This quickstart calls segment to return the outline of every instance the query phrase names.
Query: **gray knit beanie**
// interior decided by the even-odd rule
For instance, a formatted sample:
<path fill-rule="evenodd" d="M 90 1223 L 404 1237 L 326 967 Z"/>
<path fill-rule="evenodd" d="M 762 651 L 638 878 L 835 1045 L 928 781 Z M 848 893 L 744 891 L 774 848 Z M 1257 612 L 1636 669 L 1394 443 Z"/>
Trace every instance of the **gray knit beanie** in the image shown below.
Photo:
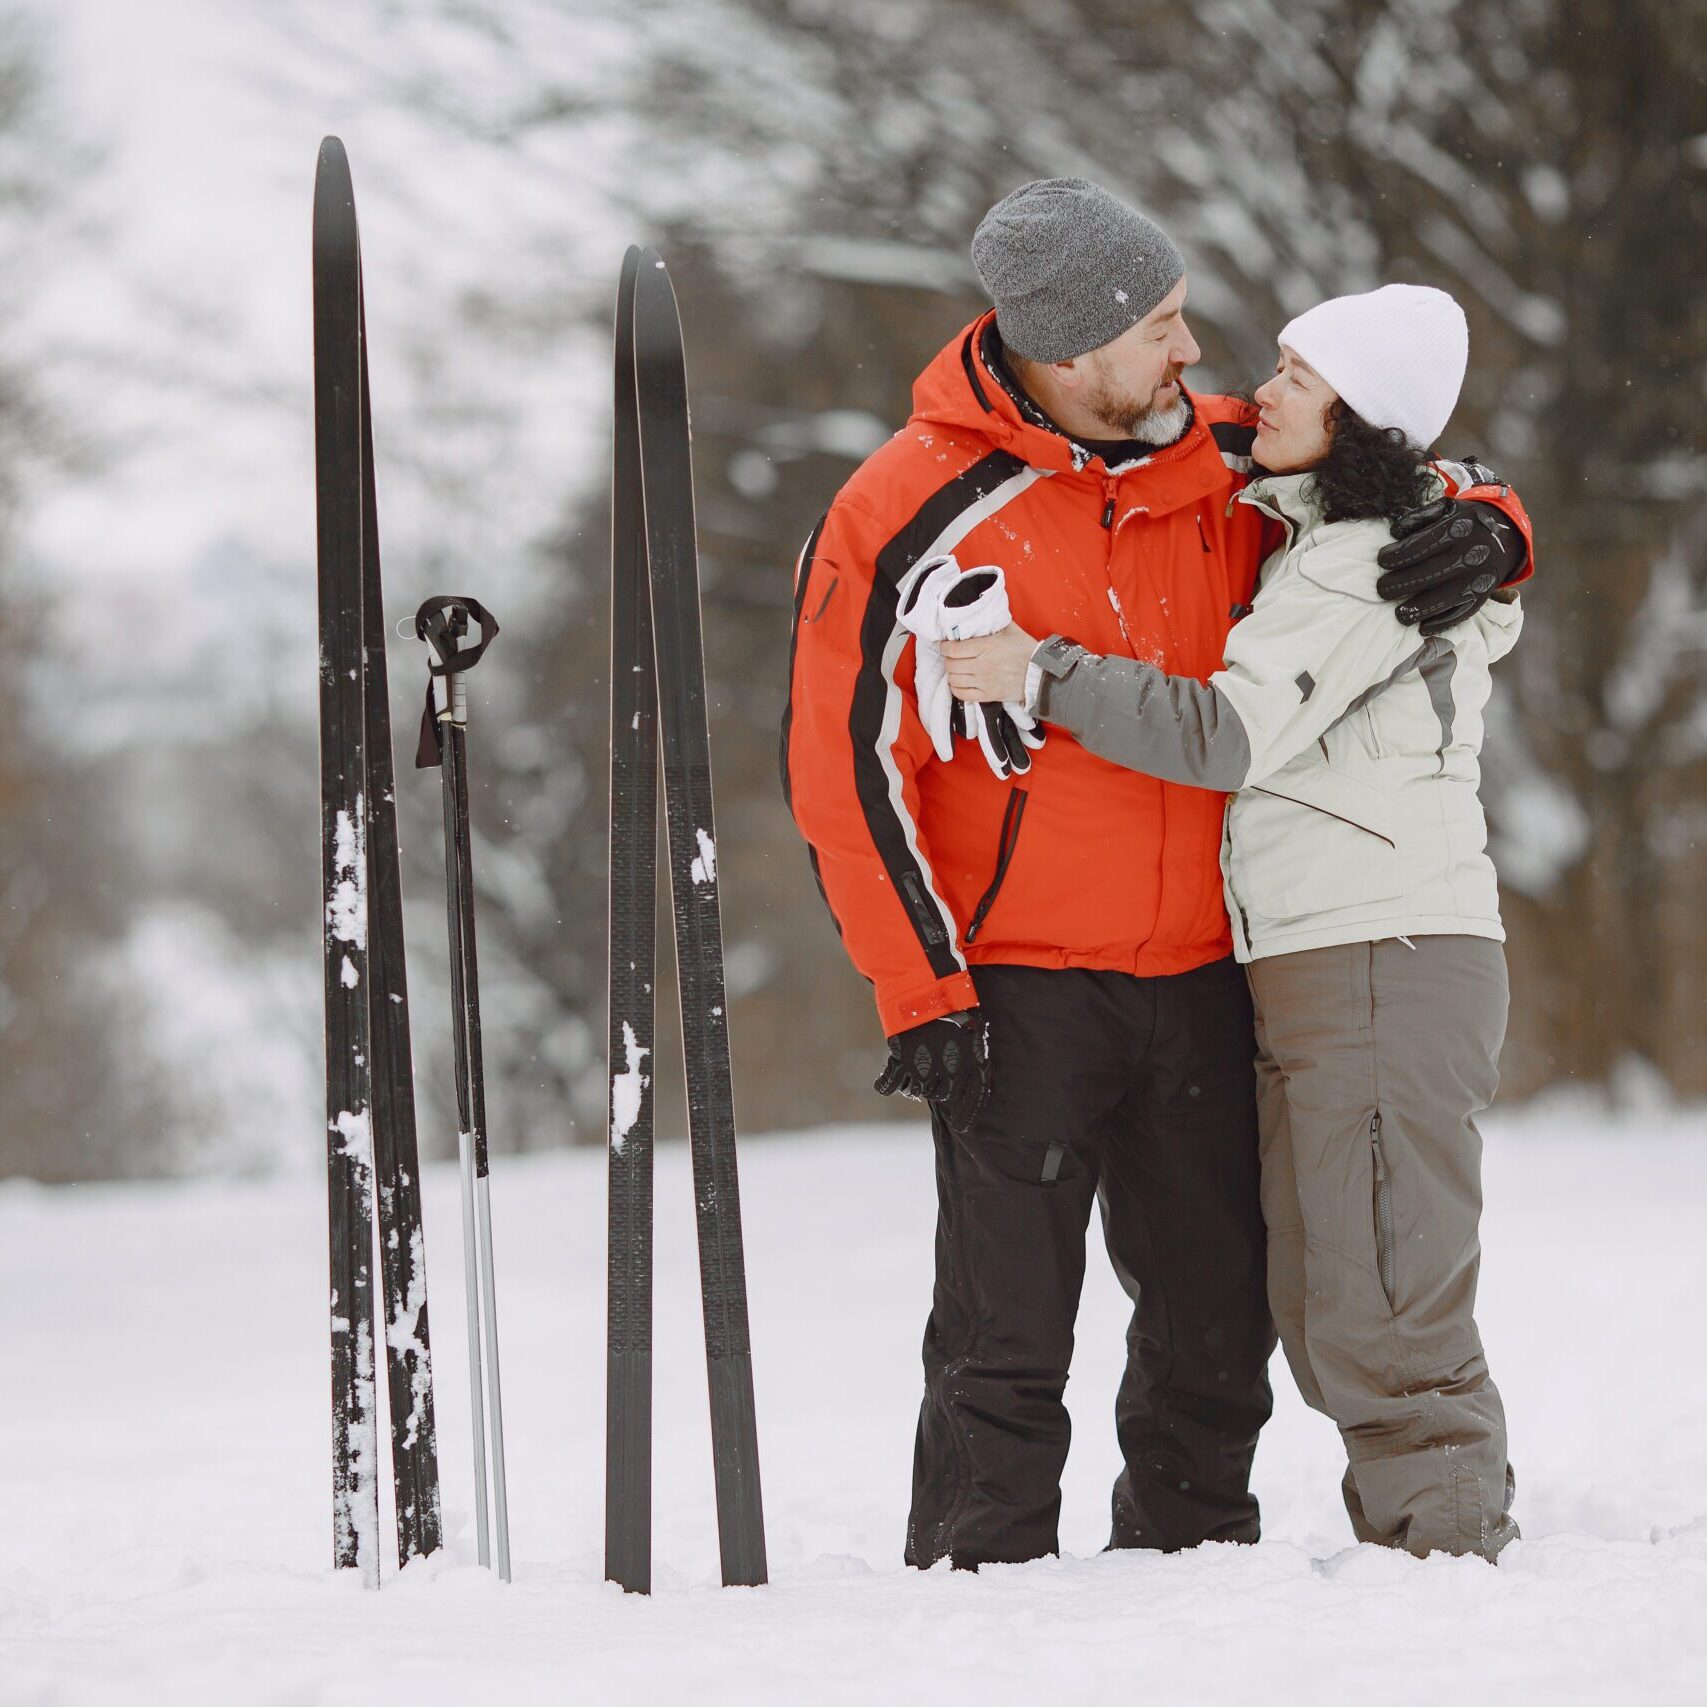
<path fill-rule="evenodd" d="M 1051 178 L 1026 183 L 993 206 L 978 225 L 971 243 L 972 261 L 997 310 L 997 325 L 1004 343 L 1022 357 L 1044 363 L 1076 358 L 1111 341 L 1155 308 L 1183 277 L 1184 261 L 1168 236 L 1149 219 L 1101 187 L 1080 178 Z"/>

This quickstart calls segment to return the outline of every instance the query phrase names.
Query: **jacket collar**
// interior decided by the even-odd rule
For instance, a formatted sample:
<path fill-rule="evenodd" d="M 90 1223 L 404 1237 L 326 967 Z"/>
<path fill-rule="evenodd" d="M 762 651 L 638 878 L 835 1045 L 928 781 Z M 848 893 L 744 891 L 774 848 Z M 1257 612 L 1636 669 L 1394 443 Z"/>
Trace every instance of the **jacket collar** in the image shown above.
<path fill-rule="evenodd" d="M 1322 512 L 1309 471 L 1287 474 L 1260 473 L 1236 494 L 1236 501 L 1247 504 L 1300 530 L 1321 522 Z"/>
<path fill-rule="evenodd" d="M 1150 463 L 1164 447 L 1142 443 L 1130 438 L 1111 440 L 1082 439 L 1064 430 L 1020 384 L 1012 371 L 994 316 L 983 321 L 974 341 L 983 369 L 994 375 L 1012 400 L 1023 419 L 1067 440 L 1073 449 L 1075 466 L 1099 462 L 1107 473 L 1114 474 Z M 1187 432 L 1195 420 L 1196 410 L 1183 390 L 1188 410 Z"/>
<path fill-rule="evenodd" d="M 1111 471 L 1099 455 L 1090 452 L 1054 427 L 1031 400 L 1005 382 L 985 338 L 996 318 L 991 310 L 956 335 L 921 373 L 913 389 L 913 418 L 971 431 L 1044 473 L 1101 485 L 1118 479 L 1122 501 L 1160 515 L 1227 489 L 1228 469 L 1193 397 L 1187 392 L 1193 411 L 1193 421 L 1179 441 Z"/>

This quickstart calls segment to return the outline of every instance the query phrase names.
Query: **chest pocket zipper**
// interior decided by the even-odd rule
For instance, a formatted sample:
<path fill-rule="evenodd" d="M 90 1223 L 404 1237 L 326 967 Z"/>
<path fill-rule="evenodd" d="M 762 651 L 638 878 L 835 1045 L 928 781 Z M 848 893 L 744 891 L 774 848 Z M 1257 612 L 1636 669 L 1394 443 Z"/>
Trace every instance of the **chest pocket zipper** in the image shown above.
<path fill-rule="evenodd" d="M 964 936 L 964 941 L 969 944 L 974 941 L 996 899 L 1013 856 L 1029 795 L 1027 789 L 1016 787 L 1011 790 L 1001 829 L 997 864 L 992 882 L 978 902 Z"/>
<path fill-rule="evenodd" d="M 1373 757 L 1380 758 L 1385 756 L 1385 750 L 1376 723 L 1374 707 L 1366 703 L 1358 714 L 1361 722 L 1367 748 Z"/>

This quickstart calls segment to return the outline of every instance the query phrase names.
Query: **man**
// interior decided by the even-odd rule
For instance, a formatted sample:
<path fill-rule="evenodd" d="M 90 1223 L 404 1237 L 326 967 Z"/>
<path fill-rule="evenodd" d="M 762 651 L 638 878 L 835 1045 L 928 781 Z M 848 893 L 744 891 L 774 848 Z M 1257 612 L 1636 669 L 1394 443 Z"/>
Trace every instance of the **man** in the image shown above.
<path fill-rule="evenodd" d="M 1057 730 L 1033 753 L 990 707 L 999 735 L 943 763 L 919 715 L 911 636 L 898 620 L 898 582 L 934 553 L 1003 568 L 1013 620 L 1033 633 L 1069 633 L 1087 647 L 1207 679 L 1251 596 L 1267 545 L 1262 516 L 1229 500 L 1250 474 L 1255 411 L 1240 400 L 1191 394 L 1180 381 L 1200 353 L 1184 318 L 1188 287 L 1178 250 L 1151 221 L 1092 184 L 1061 178 L 1025 185 L 991 209 L 973 239 L 973 259 L 996 308 L 956 335 L 916 382 L 912 419 L 852 476 L 806 544 L 796 570 L 794 640 L 782 757 L 784 787 L 849 955 L 873 984 L 892 1059 L 877 1088 L 921 1096 L 931 1107 L 940 1213 L 906 1558 L 915 1565 L 1028 1559 L 1054 1551 L 1069 1424 L 1063 1398 L 1093 1199 L 1115 1271 L 1134 1304 L 1116 1422 L 1125 1465 L 1114 1490 L 1111 1545 L 1170 1549 L 1259 1535 L 1249 1466 L 1270 1402 L 1250 999 L 1232 950 L 1218 870 L 1224 796 L 1113 768 Z M 1459 619 L 1527 566 L 1520 505 L 1492 483 L 1467 486 L 1401 541 L 1379 588 L 1428 629 Z"/>

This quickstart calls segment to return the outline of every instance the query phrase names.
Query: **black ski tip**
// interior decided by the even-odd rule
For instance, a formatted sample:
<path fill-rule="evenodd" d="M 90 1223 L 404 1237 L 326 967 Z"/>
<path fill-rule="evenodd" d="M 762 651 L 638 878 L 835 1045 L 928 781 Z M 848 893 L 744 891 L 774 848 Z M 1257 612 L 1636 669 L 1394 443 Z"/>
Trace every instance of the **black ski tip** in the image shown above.
<path fill-rule="evenodd" d="M 635 318 L 635 340 L 637 353 L 663 358 L 679 350 L 681 339 L 679 307 L 665 263 L 654 249 L 641 249 L 634 286 Z"/>
<path fill-rule="evenodd" d="M 643 252 L 639 245 L 630 245 L 625 252 L 620 272 L 616 308 L 616 322 L 619 338 L 627 335 L 627 329 L 631 323 L 633 294 Z"/>
<path fill-rule="evenodd" d="M 358 241 L 352 179 L 347 155 L 342 141 L 337 136 L 326 136 L 320 146 L 316 173 L 313 222 L 316 249 L 331 246 L 354 249 Z"/>
<path fill-rule="evenodd" d="M 316 202 L 328 195 L 353 202 L 352 178 L 347 153 L 341 139 L 336 136 L 329 135 L 322 140 L 318 154 L 316 178 Z"/>

